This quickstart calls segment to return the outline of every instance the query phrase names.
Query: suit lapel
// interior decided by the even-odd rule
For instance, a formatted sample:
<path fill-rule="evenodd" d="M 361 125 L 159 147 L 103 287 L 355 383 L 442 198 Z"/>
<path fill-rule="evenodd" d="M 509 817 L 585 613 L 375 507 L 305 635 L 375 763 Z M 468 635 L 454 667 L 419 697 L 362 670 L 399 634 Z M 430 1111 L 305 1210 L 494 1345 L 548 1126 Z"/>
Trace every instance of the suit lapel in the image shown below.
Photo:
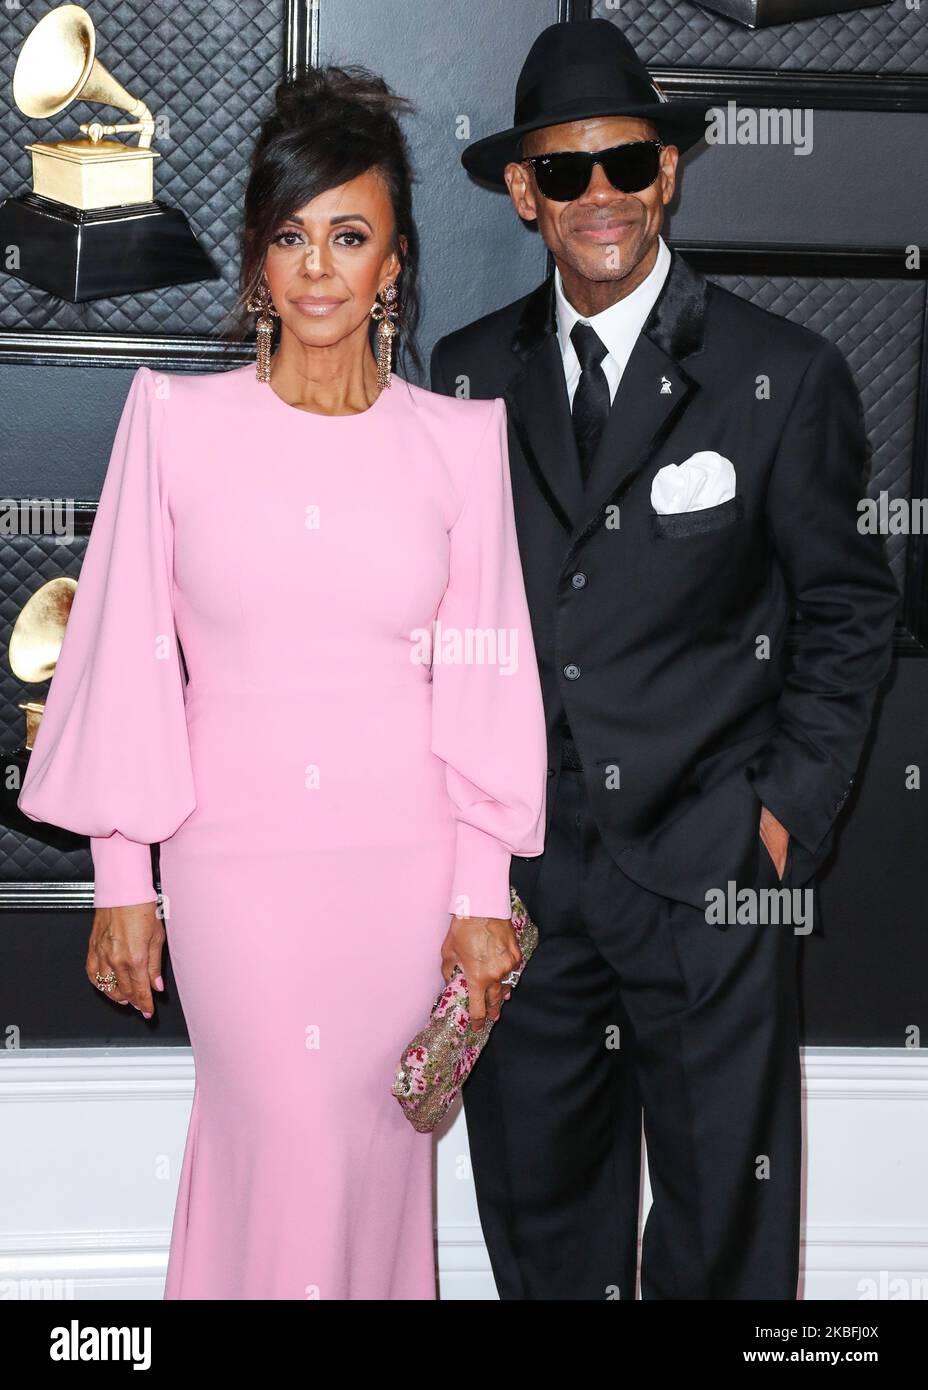
<path fill-rule="evenodd" d="M 695 384 L 683 368 L 650 338 L 642 334 L 638 339 L 627 364 L 612 404 L 608 420 L 591 465 L 589 479 L 583 501 L 582 523 L 597 513 L 617 489 L 622 491 L 653 451 L 648 448 L 652 439 L 661 435 L 669 417 L 676 419 L 688 402 Z"/>
<path fill-rule="evenodd" d="M 555 326 L 553 273 L 530 297 L 512 341 L 512 348 L 523 364 L 504 393 L 508 414 L 530 472 L 566 532 L 571 533 L 582 510 L 583 488 L 559 343 Z"/>
<path fill-rule="evenodd" d="M 671 263 L 665 282 L 640 334 L 625 369 L 583 492 L 556 327 L 553 274 L 530 296 L 510 346 L 524 365 L 505 393 L 511 421 L 536 482 L 571 539 L 571 550 L 598 526 L 603 508 L 618 499 L 637 477 L 688 406 L 698 386 L 681 362 L 702 347 L 707 280 L 671 249 Z"/>

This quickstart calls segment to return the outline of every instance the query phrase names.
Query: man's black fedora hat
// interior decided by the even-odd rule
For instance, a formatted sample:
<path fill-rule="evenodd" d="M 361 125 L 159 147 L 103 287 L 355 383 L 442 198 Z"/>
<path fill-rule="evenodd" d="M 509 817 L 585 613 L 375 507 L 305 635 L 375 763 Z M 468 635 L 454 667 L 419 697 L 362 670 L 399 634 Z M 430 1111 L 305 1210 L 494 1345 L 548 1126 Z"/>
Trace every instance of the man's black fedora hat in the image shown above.
<path fill-rule="evenodd" d="M 522 135 L 538 128 L 599 116 L 638 116 L 653 122 L 663 142 L 677 146 L 681 153 L 697 142 L 705 132 L 705 105 L 699 101 L 671 100 L 662 96 L 631 44 L 614 24 L 604 18 L 556 23 L 543 30 L 530 49 L 517 81 L 513 127 L 472 143 L 462 152 L 461 160 L 468 173 L 487 182 L 505 187 L 503 173 L 506 164 L 519 160 Z"/>

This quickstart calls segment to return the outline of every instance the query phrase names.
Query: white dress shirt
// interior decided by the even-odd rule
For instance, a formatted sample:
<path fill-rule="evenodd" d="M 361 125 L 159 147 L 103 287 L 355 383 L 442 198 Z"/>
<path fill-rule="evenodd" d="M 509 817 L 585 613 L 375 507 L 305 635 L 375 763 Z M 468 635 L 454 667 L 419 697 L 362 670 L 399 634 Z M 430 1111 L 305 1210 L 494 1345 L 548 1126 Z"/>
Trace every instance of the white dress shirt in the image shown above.
<path fill-rule="evenodd" d="M 557 329 L 571 409 L 574 395 L 581 373 L 581 367 L 569 334 L 579 320 L 593 327 L 608 351 L 601 364 L 613 399 L 636 341 L 665 280 L 671 261 L 669 248 L 659 234 L 655 264 L 644 280 L 632 292 L 601 312 L 586 318 L 575 309 L 565 295 L 559 269 L 555 268 L 555 289 Z"/>

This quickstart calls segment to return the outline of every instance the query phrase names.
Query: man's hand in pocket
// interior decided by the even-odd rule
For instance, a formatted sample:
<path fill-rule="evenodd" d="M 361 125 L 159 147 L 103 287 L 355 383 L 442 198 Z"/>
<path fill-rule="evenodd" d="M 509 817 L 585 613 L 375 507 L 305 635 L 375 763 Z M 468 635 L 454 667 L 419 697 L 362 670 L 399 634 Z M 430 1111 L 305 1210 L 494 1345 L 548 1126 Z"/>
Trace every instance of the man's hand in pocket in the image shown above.
<path fill-rule="evenodd" d="M 785 869 L 789 843 L 789 832 L 766 807 L 762 807 L 760 819 L 759 833 L 768 852 L 776 868 L 778 877 L 782 880 Z"/>

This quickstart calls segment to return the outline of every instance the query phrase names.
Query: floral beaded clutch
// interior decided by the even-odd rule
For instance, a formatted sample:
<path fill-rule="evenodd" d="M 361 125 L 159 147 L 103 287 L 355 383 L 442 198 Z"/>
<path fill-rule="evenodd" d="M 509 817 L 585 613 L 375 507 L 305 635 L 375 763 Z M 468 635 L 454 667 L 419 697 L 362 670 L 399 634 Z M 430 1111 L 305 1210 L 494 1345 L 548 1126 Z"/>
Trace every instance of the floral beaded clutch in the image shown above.
<path fill-rule="evenodd" d="M 475 1032 L 470 1026 L 469 1001 L 466 981 L 460 966 L 455 966 L 452 976 L 439 995 L 432 1009 L 429 1022 L 407 1046 L 397 1067 L 392 1090 L 413 1127 L 420 1133 L 430 1132 L 443 1117 L 455 1099 L 486 1043 L 494 1022 L 488 1017 L 482 1029 Z M 516 890 L 510 885 L 513 927 L 522 952 L 522 965 L 513 972 L 514 984 L 538 943 L 538 932 Z"/>

